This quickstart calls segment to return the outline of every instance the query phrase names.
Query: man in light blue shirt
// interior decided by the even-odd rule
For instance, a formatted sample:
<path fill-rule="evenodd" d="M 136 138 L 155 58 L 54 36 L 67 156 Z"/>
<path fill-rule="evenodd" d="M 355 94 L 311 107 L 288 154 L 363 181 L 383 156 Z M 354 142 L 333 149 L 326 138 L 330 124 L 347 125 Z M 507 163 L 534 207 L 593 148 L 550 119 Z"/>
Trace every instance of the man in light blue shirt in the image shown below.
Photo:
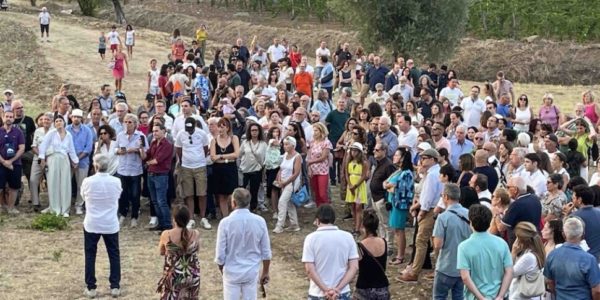
<path fill-rule="evenodd" d="M 266 284 L 269 280 L 269 267 L 272 254 L 267 226 L 264 218 L 254 214 L 249 211 L 251 196 L 248 190 L 241 188 L 236 188 L 232 195 L 232 205 L 235 209 L 229 216 L 222 219 L 218 227 L 215 260 L 223 276 L 223 296 L 225 300 L 234 299 L 256 299 L 257 291 L 257 283 Z M 263 267 L 259 280 L 259 273 L 261 262 Z"/>
<path fill-rule="evenodd" d="M 466 135 L 467 129 L 466 125 L 460 124 L 462 125 L 458 125 L 455 131 L 455 138 L 450 141 L 450 162 L 452 166 L 453 166 L 455 170 L 459 170 L 459 159 L 462 154 L 468 153 L 472 153 L 475 146 L 472 142 L 466 139 Z"/>
<path fill-rule="evenodd" d="M 115 134 L 119 134 L 125 131 L 124 118 L 125 116 L 128 112 L 128 106 L 126 103 L 120 102 L 116 104 L 116 113 L 113 117 L 109 117 L 109 125 L 115 130 Z"/>
<path fill-rule="evenodd" d="M 65 128 L 72 135 L 74 148 L 79 160 L 78 168 L 74 174 L 76 179 L 77 189 L 73 191 L 73 197 L 76 198 L 76 214 L 79 215 L 83 214 L 83 200 L 81 195 L 78 191 L 80 190 L 83 180 L 87 177 L 90 164 L 90 155 L 93 151 L 94 135 L 90 128 L 82 124 L 83 116 L 82 110 L 78 109 L 74 109 L 70 115 L 72 123 Z"/>
<path fill-rule="evenodd" d="M 323 64 L 323 67 L 320 74 L 319 79 L 320 87 L 326 90 L 327 90 L 330 101 L 333 93 L 334 73 L 335 70 L 333 66 L 329 61 L 329 58 L 326 56 L 321 56 L 321 60 Z"/>
<path fill-rule="evenodd" d="M 469 208 L 469 220 L 474 231 L 468 239 L 464 241 L 458 246 L 457 262 L 457 267 L 460 271 L 460 275 L 464 284 L 467 288 L 464 292 L 465 298 L 469 300 L 480 299 L 504 299 L 510 285 L 513 273 L 512 266 L 512 257 L 507 244 L 504 240 L 487 232 L 492 218 L 492 212 L 486 207 L 476 203 Z"/>

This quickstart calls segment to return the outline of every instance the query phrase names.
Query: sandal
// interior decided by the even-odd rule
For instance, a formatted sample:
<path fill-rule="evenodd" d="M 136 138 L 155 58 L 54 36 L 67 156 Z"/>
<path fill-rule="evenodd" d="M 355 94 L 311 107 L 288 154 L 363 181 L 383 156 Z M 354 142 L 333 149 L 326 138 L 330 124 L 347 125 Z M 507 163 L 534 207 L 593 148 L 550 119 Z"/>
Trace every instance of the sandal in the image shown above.
<path fill-rule="evenodd" d="M 390 263 L 392 265 L 399 265 L 404 263 L 404 258 L 394 257 Z"/>

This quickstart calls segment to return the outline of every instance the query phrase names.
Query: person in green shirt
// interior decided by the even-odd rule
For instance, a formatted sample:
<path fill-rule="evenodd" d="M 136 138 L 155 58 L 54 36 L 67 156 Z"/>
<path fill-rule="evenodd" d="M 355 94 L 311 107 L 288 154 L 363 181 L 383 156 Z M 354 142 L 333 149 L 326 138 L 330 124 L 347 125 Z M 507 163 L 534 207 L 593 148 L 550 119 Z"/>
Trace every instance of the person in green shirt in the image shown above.
<path fill-rule="evenodd" d="M 350 114 L 346 110 L 346 104 L 347 104 L 345 99 L 338 99 L 336 108 L 329 113 L 325 119 L 326 126 L 329 132 L 329 136 L 328 137 L 332 145 L 336 145 L 338 141 L 342 135 L 345 129 L 345 125 L 346 121 L 350 118 Z M 336 174 L 335 169 L 340 170 L 339 166 L 342 162 L 342 158 L 334 158 L 334 167 L 337 162 L 338 168 L 332 167 L 330 170 L 330 178 L 332 185 L 335 185 L 336 179 Z"/>

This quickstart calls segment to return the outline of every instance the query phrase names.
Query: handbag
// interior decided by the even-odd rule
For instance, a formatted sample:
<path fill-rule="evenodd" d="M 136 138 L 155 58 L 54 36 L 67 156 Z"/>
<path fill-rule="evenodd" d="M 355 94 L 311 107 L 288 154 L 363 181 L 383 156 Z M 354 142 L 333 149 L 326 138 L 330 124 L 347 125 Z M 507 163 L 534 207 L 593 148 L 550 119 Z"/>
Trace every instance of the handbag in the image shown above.
<path fill-rule="evenodd" d="M 521 296 L 525 298 L 529 298 L 543 295 L 545 292 L 545 286 L 544 277 L 541 270 L 538 270 L 536 273 L 535 278 L 530 279 L 525 275 L 521 275 L 517 280 L 517 291 Z"/>
<path fill-rule="evenodd" d="M 291 200 L 293 204 L 297 207 L 299 207 L 305 204 L 307 204 L 310 198 L 305 180 L 304 181 L 303 179 L 301 184 L 302 184 L 301 188 L 294 192 L 295 189 L 294 186 L 295 179 L 293 183 L 292 182 L 293 191 L 291 196 Z M 304 178 L 303 169 L 300 174 L 297 176 L 301 176 Z"/>

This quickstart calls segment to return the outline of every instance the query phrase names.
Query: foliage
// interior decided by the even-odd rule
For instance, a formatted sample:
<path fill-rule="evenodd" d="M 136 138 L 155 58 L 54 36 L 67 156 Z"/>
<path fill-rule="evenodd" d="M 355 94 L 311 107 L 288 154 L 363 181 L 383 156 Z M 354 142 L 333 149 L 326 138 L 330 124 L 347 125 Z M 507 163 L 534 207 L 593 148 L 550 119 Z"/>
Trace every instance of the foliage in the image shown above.
<path fill-rule="evenodd" d="M 80 8 L 83 15 L 88 16 L 94 16 L 99 5 L 99 0 L 78 0 L 78 3 Z"/>
<path fill-rule="evenodd" d="M 472 0 L 469 15 L 468 31 L 478 37 L 483 38 L 512 38 L 516 39 L 533 35 L 562 40 L 590 41 L 600 39 L 600 1 L 590 0 L 564 0 L 560 1 L 546 0 L 537 1 L 529 0 L 505 0 L 501 1 L 489 0 Z"/>
<path fill-rule="evenodd" d="M 318 17 L 321 21 L 326 19 L 331 16 L 328 10 L 327 4 L 328 0 L 247 0 L 210 0 L 210 5 L 229 8 L 235 6 L 241 9 L 247 9 L 258 12 L 270 12 L 274 15 L 281 15 L 288 14 L 293 19 L 299 16 L 309 17 L 310 16 Z"/>
<path fill-rule="evenodd" d="M 46 232 L 60 230 L 64 230 L 68 228 L 68 224 L 67 219 L 63 218 L 63 217 L 52 214 L 40 214 L 33 219 L 31 226 L 34 229 Z"/>
<path fill-rule="evenodd" d="M 52 260 L 56 262 L 59 262 L 62 256 L 62 253 L 65 251 L 63 250 L 65 249 L 61 248 L 57 250 L 54 250 L 52 253 Z"/>

